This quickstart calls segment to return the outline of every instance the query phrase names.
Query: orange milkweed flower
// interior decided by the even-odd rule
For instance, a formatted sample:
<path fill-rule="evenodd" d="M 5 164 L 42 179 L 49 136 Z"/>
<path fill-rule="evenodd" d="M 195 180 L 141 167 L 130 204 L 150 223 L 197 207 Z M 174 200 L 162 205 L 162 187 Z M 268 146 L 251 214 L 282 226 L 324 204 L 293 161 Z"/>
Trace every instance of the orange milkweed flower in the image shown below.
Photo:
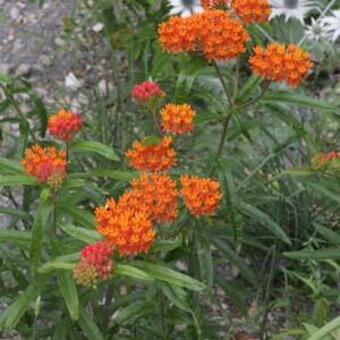
<path fill-rule="evenodd" d="M 97 224 L 97 231 L 109 242 L 114 246 L 116 246 L 120 255 L 134 255 L 143 252 L 147 253 L 155 238 L 155 232 L 153 229 L 152 223 L 147 214 L 143 210 L 143 208 L 139 209 L 138 206 L 129 207 L 120 202 L 116 203 L 113 199 L 108 199 L 105 207 L 98 207 L 95 212 Z M 142 201 L 140 204 L 143 205 Z"/>
<path fill-rule="evenodd" d="M 270 5 L 268 0 L 232 0 L 232 7 L 235 12 L 241 19 L 243 23 L 247 25 L 257 23 L 264 23 L 268 22 L 271 11 Z"/>
<path fill-rule="evenodd" d="M 287 49 L 284 45 L 274 43 L 265 48 L 257 46 L 254 49 L 254 55 L 249 58 L 249 63 L 253 73 L 266 79 L 275 81 L 276 82 L 285 82 L 287 85 L 295 88 L 304 80 L 308 72 L 313 67 L 310 54 L 295 45 L 289 45 Z"/>
<path fill-rule="evenodd" d="M 139 178 L 131 181 L 132 191 L 135 195 L 139 196 L 139 201 L 144 203 L 150 215 L 151 220 L 155 223 L 172 222 L 177 218 L 178 214 L 177 198 L 179 193 L 176 188 L 176 182 L 166 175 L 155 174 L 149 175 L 144 174 Z"/>
<path fill-rule="evenodd" d="M 163 50 L 169 53 L 174 53 L 176 54 L 184 52 L 192 52 L 196 50 L 198 37 L 201 25 L 200 16 L 198 15 L 192 15 L 194 16 L 186 17 L 172 16 L 168 21 L 160 24 L 158 29 L 159 41 L 161 46 Z"/>
<path fill-rule="evenodd" d="M 25 158 L 21 161 L 21 165 L 24 167 L 26 174 L 37 178 L 41 184 L 49 184 L 54 187 L 58 187 L 66 176 L 67 174 L 67 165 L 66 156 L 65 152 L 56 150 L 55 147 L 42 148 L 40 145 L 36 145 L 31 148 L 25 151 Z"/>
<path fill-rule="evenodd" d="M 194 176 L 190 177 L 187 175 L 181 176 L 181 186 L 182 184 L 181 194 L 184 200 L 185 205 L 193 216 L 198 217 L 204 215 L 213 215 L 215 212 L 221 200 L 222 196 L 219 183 L 217 181 L 210 179 L 199 178 Z"/>
<path fill-rule="evenodd" d="M 67 142 L 72 141 L 76 134 L 79 132 L 83 125 L 83 122 L 79 114 L 64 110 L 60 110 L 57 114 L 51 116 L 48 121 L 48 129 L 50 136 L 54 136 L 63 141 Z"/>
<path fill-rule="evenodd" d="M 172 133 L 179 135 L 185 134 L 191 132 L 193 129 L 193 120 L 196 115 L 196 113 L 189 104 L 185 104 L 181 105 L 171 104 L 167 104 L 160 112 L 162 120 L 162 128 L 165 132 Z"/>
<path fill-rule="evenodd" d="M 199 35 L 200 43 L 205 57 L 209 60 L 227 60 L 235 58 L 246 50 L 246 43 L 249 39 L 249 36 L 242 25 L 236 20 L 232 18 L 228 13 L 221 10 L 208 10 L 200 14 L 202 22 L 202 28 Z"/>
<path fill-rule="evenodd" d="M 154 172 L 163 171 L 168 169 L 172 167 L 176 162 L 176 154 L 175 150 L 171 147 L 172 141 L 172 137 L 165 137 L 157 143 L 148 143 L 147 141 L 141 142 L 134 142 L 132 149 L 127 151 L 126 155 L 129 161 L 131 167 L 137 170 L 142 171 L 150 171 Z"/>
<path fill-rule="evenodd" d="M 249 40 L 249 36 L 239 21 L 231 17 L 227 12 L 220 10 L 206 10 L 202 13 L 198 13 L 184 18 L 175 16 L 170 18 L 167 22 L 161 24 L 158 29 L 159 41 L 163 49 L 169 53 L 176 53 L 202 51 L 205 57 L 209 60 L 226 60 L 233 59 L 245 51 L 245 43 Z"/>
<path fill-rule="evenodd" d="M 110 258 L 113 254 L 113 249 L 112 245 L 105 241 L 101 241 L 94 244 L 91 244 L 87 246 L 81 251 L 80 260 L 73 270 L 73 275 L 77 283 L 86 286 L 92 286 L 96 284 L 98 279 L 102 280 L 106 280 L 111 278 L 113 274 L 114 270 L 113 263 L 112 259 Z"/>

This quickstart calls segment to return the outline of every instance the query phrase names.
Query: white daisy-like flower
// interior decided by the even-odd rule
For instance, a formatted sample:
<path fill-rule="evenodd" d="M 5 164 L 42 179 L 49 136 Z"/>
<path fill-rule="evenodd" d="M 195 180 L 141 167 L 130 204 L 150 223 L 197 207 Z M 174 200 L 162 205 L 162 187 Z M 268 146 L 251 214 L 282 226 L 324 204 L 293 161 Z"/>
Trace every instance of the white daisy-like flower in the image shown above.
<path fill-rule="evenodd" d="M 188 17 L 192 15 L 193 14 L 203 12 L 203 7 L 200 0 L 168 0 L 169 3 L 171 7 L 170 13 L 168 14 L 173 15 L 180 15 L 183 17 Z"/>
<path fill-rule="evenodd" d="M 324 22 L 321 20 L 315 20 L 313 17 L 311 20 L 311 24 L 305 27 L 304 38 L 310 41 L 315 43 L 328 41 L 329 42 L 330 35 L 328 31 L 326 30 L 326 26 Z"/>
<path fill-rule="evenodd" d="M 317 1 L 309 0 L 270 0 L 270 3 L 272 10 L 270 17 L 271 19 L 277 16 L 285 16 L 287 22 L 291 18 L 295 18 L 303 24 L 304 23 L 304 19 L 308 12 L 314 9 L 318 9 L 318 5 Z"/>
<path fill-rule="evenodd" d="M 332 35 L 332 41 L 334 42 L 339 38 L 340 34 L 340 9 L 332 11 L 332 15 L 330 16 L 325 17 L 320 20 L 321 23 L 324 24 L 327 31 L 328 33 Z"/>

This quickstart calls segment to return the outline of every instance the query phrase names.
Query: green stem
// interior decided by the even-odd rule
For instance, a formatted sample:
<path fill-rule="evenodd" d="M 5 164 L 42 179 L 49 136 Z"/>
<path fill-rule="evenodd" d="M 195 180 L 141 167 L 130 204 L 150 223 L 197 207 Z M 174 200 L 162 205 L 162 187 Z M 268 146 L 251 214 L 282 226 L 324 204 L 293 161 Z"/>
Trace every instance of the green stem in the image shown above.
<path fill-rule="evenodd" d="M 225 81 L 222 73 L 216 61 L 213 61 L 212 63 L 219 79 L 223 88 L 225 94 L 228 100 L 229 106 L 232 107 L 233 105 L 233 101 L 230 95 Z"/>
<path fill-rule="evenodd" d="M 167 340 L 168 338 L 167 329 L 165 319 L 165 315 L 164 300 L 164 296 L 162 291 L 160 289 L 160 297 L 159 301 L 160 305 L 160 316 L 161 326 L 162 336 L 164 340 Z"/>
<path fill-rule="evenodd" d="M 69 142 L 66 142 L 66 172 L 68 172 L 69 162 Z"/>
<path fill-rule="evenodd" d="M 52 215 L 52 225 L 50 239 L 51 248 L 52 252 L 52 256 L 55 257 L 58 255 L 57 238 L 57 217 L 58 219 L 57 212 L 57 199 L 56 194 L 54 191 L 52 194 L 52 202 L 53 206 Z"/>

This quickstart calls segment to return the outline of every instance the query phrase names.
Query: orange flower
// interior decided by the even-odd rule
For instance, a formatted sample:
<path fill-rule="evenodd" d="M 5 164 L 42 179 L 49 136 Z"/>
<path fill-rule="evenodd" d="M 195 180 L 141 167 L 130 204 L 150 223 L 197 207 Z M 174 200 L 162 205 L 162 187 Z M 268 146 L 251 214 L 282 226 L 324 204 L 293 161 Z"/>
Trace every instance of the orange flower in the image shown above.
<path fill-rule="evenodd" d="M 113 199 L 109 199 L 106 203 L 106 207 L 98 207 L 95 212 L 97 224 L 98 224 L 97 231 L 109 242 L 114 246 L 116 246 L 120 255 L 134 255 L 143 252 L 147 253 L 155 238 L 155 233 L 148 215 L 143 211 L 142 202 L 141 203 L 141 209 L 137 206 L 130 207 L 125 204 L 120 202 L 116 203 Z"/>
<path fill-rule="evenodd" d="M 79 132 L 83 125 L 82 119 L 81 119 L 80 115 L 74 113 L 69 111 L 64 110 L 60 110 L 57 114 L 50 117 L 48 121 L 48 130 L 50 135 L 58 138 L 66 142 L 73 140 L 74 136 Z"/>
<path fill-rule="evenodd" d="M 150 171 L 154 172 L 166 170 L 170 168 L 175 164 L 176 160 L 176 154 L 175 150 L 171 147 L 172 141 L 172 137 L 165 137 L 160 141 L 154 142 L 147 139 L 142 142 L 134 142 L 132 149 L 126 152 L 131 167 L 137 170 L 144 171 Z"/>
<path fill-rule="evenodd" d="M 203 179 L 194 176 L 190 177 L 186 175 L 181 177 L 181 186 L 182 184 L 181 194 L 184 200 L 185 205 L 193 216 L 198 217 L 204 215 L 213 215 L 215 212 L 221 200 L 222 196 L 220 190 L 220 186 L 218 182 L 211 179 Z"/>
<path fill-rule="evenodd" d="M 292 87 L 297 87 L 307 75 L 308 71 L 312 68 L 313 65 L 310 59 L 310 54 L 298 47 L 290 44 L 287 49 L 284 45 L 274 43 L 269 45 L 266 49 L 258 46 L 254 48 L 254 55 L 249 60 L 252 71 L 256 74 L 266 79 L 275 81 L 276 82 L 285 82 Z"/>
<path fill-rule="evenodd" d="M 202 50 L 205 57 L 209 60 L 224 60 L 233 59 L 245 51 L 245 43 L 249 40 L 249 36 L 241 24 L 230 16 L 227 12 L 220 10 L 206 10 L 206 11 L 184 18 L 175 16 L 170 18 L 170 20 L 161 24 L 158 31 L 160 44 L 165 51 L 171 53 L 192 52 Z"/>
<path fill-rule="evenodd" d="M 200 14 L 202 21 L 202 28 L 199 35 L 200 41 L 203 51 L 203 53 L 208 60 L 228 60 L 236 57 L 245 51 L 246 47 L 246 43 L 249 39 L 249 36 L 241 24 L 236 20 L 231 18 L 229 14 L 221 10 L 208 10 Z"/>
<path fill-rule="evenodd" d="M 287 51 L 285 60 L 285 64 L 287 75 L 287 84 L 292 87 L 296 87 L 305 79 L 307 75 L 309 70 L 311 69 L 313 65 L 311 61 L 311 57 L 309 53 L 306 52 L 297 46 L 293 45 L 289 45 Z"/>
<path fill-rule="evenodd" d="M 232 7 L 236 13 L 242 20 L 244 24 L 264 23 L 268 22 L 271 11 L 270 6 L 268 0 L 232 0 Z"/>
<path fill-rule="evenodd" d="M 201 2 L 202 6 L 206 9 L 209 9 L 221 7 L 226 5 L 228 6 L 231 0 L 201 0 Z"/>
<path fill-rule="evenodd" d="M 26 173 L 29 175 L 37 178 L 41 184 L 47 183 L 54 187 L 58 187 L 66 176 L 67 169 L 66 154 L 62 151 L 58 152 L 54 147 L 44 148 L 38 145 L 36 145 L 29 149 L 25 151 L 25 159 L 22 160 L 21 163 L 24 168 Z"/>
<path fill-rule="evenodd" d="M 159 39 L 160 45 L 166 52 L 170 53 L 174 53 L 191 52 L 195 50 L 201 23 L 200 22 L 200 16 L 196 15 L 184 18 L 177 16 L 172 16 L 166 23 L 161 23 L 158 29 Z"/>
<path fill-rule="evenodd" d="M 155 223 L 172 222 L 177 218 L 178 212 L 177 202 L 178 194 L 176 187 L 176 183 L 169 176 L 157 174 L 152 174 L 151 176 L 143 175 L 139 178 L 131 182 L 133 195 L 131 196 L 139 197 L 139 202 L 143 202 L 145 205 L 152 221 Z"/>
<path fill-rule="evenodd" d="M 196 113 L 189 104 L 178 105 L 172 104 L 167 104 L 161 111 L 162 123 L 162 127 L 165 132 L 173 133 L 179 135 L 188 133 L 193 130 L 193 119 L 196 115 Z"/>

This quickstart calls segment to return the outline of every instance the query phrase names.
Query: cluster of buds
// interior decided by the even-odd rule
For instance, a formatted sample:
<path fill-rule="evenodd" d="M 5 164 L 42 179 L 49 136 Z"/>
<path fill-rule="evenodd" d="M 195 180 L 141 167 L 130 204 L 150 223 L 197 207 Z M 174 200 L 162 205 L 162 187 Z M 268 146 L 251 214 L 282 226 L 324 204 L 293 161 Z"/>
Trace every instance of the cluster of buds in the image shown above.
<path fill-rule="evenodd" d="M 157 83 L 152 81 L 145 81 L 135 86 L 132 91 L 132 96 L 138 103 L 142 104 L 146 104 L 156 99 L 161 98 L 165 96 L 165 94 Z"/>
<path fill-rule="evenodd" d="M 104 281 L 110 279 L 112 276 L 114 271 L 113 262 L 111 259 L 113 252 L 113 248 L 108 242 L 102 241 L 87 246 L 81 251 L 80 260 L 73 270 L 73 275 L 76 282 L 81 285 L 88 286 L 96 286 L 98 280 Z"/>
<path fill-rule="evenodd" d="M 321 170 L 326 168 L 331 165 L 334 161 L 339 160 L 340 160 L 340 152 L 333 151 L 328 153 L 327 154 L 321 153 L 313 157 L 311 162 L 312 164 L 312 168 L 316 170 Z"/>

